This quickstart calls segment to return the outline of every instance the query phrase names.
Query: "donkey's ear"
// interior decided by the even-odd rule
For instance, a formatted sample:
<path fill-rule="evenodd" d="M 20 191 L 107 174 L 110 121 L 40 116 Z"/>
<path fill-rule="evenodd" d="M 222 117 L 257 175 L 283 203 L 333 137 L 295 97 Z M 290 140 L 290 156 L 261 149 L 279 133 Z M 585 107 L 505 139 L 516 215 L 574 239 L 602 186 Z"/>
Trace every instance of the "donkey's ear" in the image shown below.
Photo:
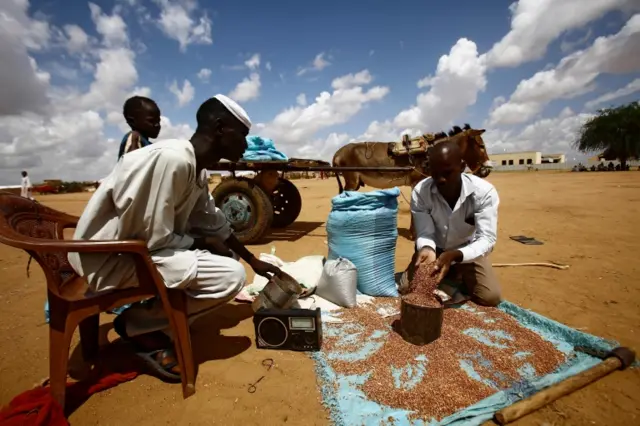
<path fill-rule="evenodd" d="M 487 129 L 478 129 L 473 132 L 477 135 L 479 135 L 483 134 L 486 130 Z"/>

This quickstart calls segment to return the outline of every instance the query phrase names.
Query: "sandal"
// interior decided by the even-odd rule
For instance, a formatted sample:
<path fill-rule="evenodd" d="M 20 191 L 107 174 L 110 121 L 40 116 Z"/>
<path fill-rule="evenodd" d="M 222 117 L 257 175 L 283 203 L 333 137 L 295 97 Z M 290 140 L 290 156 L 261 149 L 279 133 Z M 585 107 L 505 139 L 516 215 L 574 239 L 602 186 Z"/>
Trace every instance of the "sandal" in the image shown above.
<path fill-rule="evenodd" d="M 155 350 L 148 352 L 136 352 L 136 356 L 145 362 L 147 366 L 160 376 L 170 382 L 181 382 L 181 378 L 178 361 L 177 360 L 173 348 Z M 178 373 L 174 372 L 176 367 L 178 367 Z"/>
<path fill-rule="evenodd" d="M 180 368 L 177 372 L 174 369 L 179 366 L 173 347 L 166 347 L 158 349 L 149 349 L 148 345 L 143 345 L 140 340 L 154 340 L 153 337 L 163 338 L 162 340 L 166 339 L 166 335 L 160 332 L 156 332 L 146 335 L 136 336 L 136 338 L 132 338 L 127 335 L 124 320 L 120 315 L 113 320 L 114 329 L 121 339 L 134 347 L 135 355 L 139 358 L 158 375 L 170 382 L 181 382 Z M 138 337 L 142 338 L 137 341 Z M 168 341 L 166 344 L 171 345 Z"/>

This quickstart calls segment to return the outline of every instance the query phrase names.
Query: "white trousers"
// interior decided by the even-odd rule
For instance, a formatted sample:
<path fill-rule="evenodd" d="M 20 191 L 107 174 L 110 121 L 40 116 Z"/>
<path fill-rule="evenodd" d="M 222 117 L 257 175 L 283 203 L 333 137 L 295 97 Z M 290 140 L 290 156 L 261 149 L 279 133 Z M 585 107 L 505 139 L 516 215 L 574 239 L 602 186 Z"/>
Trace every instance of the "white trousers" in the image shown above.
<path fill-rule="evenodd" d="M 216 255 L 203 250 L 197 250 L 197 273 L 195 278 L 186 283 L 181 288 L 189 297 L 187 303 L 190 323 L 214 309 L 233 299 L 242 289 L 246 282 L 246 273 L 244 267 L 237 259 L 237 255 L 233 258 Z M 125 322 L 127 334 L 131 337 L 155 331 L 162 331 L 171 336 L 169 323 L 160 300 L 156 298 L 151 303 L 136 304 L 121 314 Z"/>

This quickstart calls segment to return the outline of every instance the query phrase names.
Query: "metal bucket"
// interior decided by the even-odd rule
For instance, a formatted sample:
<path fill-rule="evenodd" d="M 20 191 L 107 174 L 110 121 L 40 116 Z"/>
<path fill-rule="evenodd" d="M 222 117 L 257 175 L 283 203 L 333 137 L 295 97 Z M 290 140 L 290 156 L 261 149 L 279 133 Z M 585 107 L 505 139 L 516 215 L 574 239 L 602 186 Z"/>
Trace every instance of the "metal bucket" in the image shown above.
<path fill-rule="evenodd" d="M 282 272 L 280 277 L 273 276 L 264 288 L 252 303 L 252 307 L 255 313 L 261 308 L 272 309 L 289 309 L 303 292 L 303 288 L 296 280 L 286 273 Z"/>

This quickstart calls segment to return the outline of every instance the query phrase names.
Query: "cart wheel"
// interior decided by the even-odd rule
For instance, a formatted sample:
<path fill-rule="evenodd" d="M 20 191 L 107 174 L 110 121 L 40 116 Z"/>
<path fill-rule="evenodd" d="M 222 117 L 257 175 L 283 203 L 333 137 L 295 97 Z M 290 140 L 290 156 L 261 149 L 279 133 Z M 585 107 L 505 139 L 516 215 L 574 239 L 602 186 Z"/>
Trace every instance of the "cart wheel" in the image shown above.
<path fill-rule="evenodd" d="M 212 192 L 217 207 L 222 210 L 230 223 L 238 240 L 245 244 L 257 242 L 270 227 L 273 220 L 273 207 L 267 194 L 250 179 L 242 178 L 224 179 Z"/>
<path fill-rule="evenodd" d="M 287 179 L 279 178 L 278 183 L 272 195 L 272 201 L 274 214 L 272 227 L 277 228 L 283 228 L 293 223 L 299 215 L 302 207 L 302 201 L 300 193 L 294 183 Z"/>

